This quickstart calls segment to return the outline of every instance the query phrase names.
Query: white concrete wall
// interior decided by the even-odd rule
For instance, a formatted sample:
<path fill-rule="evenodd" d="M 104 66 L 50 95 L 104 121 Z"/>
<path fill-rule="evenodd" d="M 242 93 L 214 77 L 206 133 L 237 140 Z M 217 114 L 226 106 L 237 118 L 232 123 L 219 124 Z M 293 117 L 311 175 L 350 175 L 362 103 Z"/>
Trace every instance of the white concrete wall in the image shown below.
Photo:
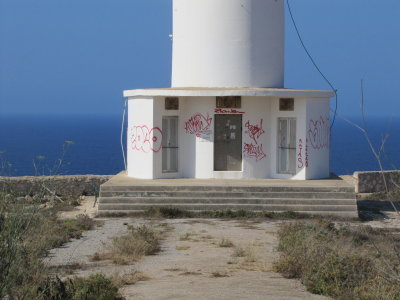
<path fill-rule="evenodd" d="M 162 148 L 160 151 L 153 154 L 154 160 L 154 164 L 153 168 L 154 174 L 154 178 L 166 179 L 171 178 L 178 178 L 182 177 L 182 165 L 185 163 L 181 160 L 182 148 L 181 144 L 182 142 L 182 136 L 183 132 L 181 124 L 182 120 L 180 115 L 184 108 L 185 103 L 181 99 L 179 102 L 179 110 L 165 110 L 165 97 L 154 97 L 154 126 L 159 127 L 164 133 L 164 129 L 162 126 L 162 120 L 163 116 L 174 116 L 178 117 L 179 123 L 178 146 L 179 144 L 178 157 L 180 158 L 178 162 L 178 172 L 174 172 L 162 173 Z"/>
<path fill-rule="evenodd" d="M 306 175 L 306 179 L 315 179 L 326 178 L 330 176 L 330 122 L 329 99 L 315 99 L 313 100 L 307 100 L 307 147 L 309 160 Z"/>
<path fill-rule="evenodd" d="M 214 172 L 214 124 L 216 105 L 216 97 L 180 97 L 179 102 L 179 111 L 165 110 L 164 97 L 146 98 L 142 97 L 129 100 L 128 115 L 128 176 L 147 179 L 164 178 L 221 178 L 238 179 L 245 178 L 310 179 L 324 178 L 329 176 L 329 118 L 329 100 L 318 99 L 312 100 L 299 98 L 295 100 L 295 111 L 279 111 L 279 98 L 269 97 L 242 97 L 242 108 L 236 110 L 243 113 L 242 136 L 242 151 L 243 156 L 242 171 L 230 172 Z M 279 174 L 277 168 L 278 118 L 296 118 L 296 161 L 297 170 L 295 175 L 285 174 Z M 179 116 L 179 171 L 175 173 L 162 173 L 162 116 Z"/>
<path fill-rule="evenodd" d="M 300 139 L 304 144 L 306 140 L 306 113 L 307 103 L 305 99 L 294 99 L 294 111 L 279 111 L 279 98 L 275 98 L 271 103 L 271 131 L 270 150 L 271 154 L 270 175 L 271 178 L 282 179 L 305 179 L 306 175 L 305 165 L 300 164 L 297 160 L 296 167 L 297 165 L 297 172 L 294 176 L 290 174 L 282 174 L 278 173 L 278 150 L 277 146 L 278 142 L 278 118 L 296 118 L 296 134 L 297 148 L 296 152 L 298 156 L 299 150 Z"/>
<path fill-rule="evenodd" d="M 153 121 L 153 98 L 149 97 L 140 97 L 132 99 L 132 98 L 128 100 L 128 116 L 127 139 L 127 162 L 128 176 L 137 178 L 148 179 L 154 179 L 153 162 L 153 156 L 155 151 L 159 150 L 159 140 L 155 144 L 152 137 L 156 136 L 158 139 L 160 135 L 158 129 L 152 129 L 155 127 Z"/>
<path fill-rule="evenodd" d="M 280 88 L 284 86 L 284 0 L 173 0 L 173 48 L 172 71 L 172 87 L 267 87 Z"/>

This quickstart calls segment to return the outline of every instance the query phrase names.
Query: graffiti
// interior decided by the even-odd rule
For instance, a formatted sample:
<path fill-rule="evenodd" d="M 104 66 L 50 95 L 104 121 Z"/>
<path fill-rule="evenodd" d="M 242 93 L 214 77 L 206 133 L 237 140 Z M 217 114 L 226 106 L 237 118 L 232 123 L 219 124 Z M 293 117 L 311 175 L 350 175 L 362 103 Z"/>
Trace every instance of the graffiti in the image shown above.
<path fill-rule="evenodd" d="M 245 157 L 251 158 L 255 158 L 257 162 L 261 160 L 266 157 L 266 155 L 263 150 L 263 145 L 255 145 L 251 143 L 244 143 L 244 150 L 243 152 Z"/>
<path fill-rule="evenodd" d="M 155 127 L 150 129 L 145 125 L 141 126 L 133 126 L 131 129 L 131 146 L 132 150 L 142 151 L 140 152 L 148 153 L 151 151 L 155 152 L 159 152 L 162 146 L 162 132 L 159 127 Z"/>
<path fill-rule="evenodd" d="M 258 140 L 262 134 L 266 133 L 265 132 L 262 127 L 263 121 L 261 118 L 259 126 L 258 124 L 251 124 L 249 120 L 245 123 L 245 127 L 248 129 L 244 132 L 257 144 L 258 144 Z"/>
<path fill-rule="evenodd" d="M 297 167 L 300 169 L 302 169 L 304 167 L 303 156 L 303 143 L 302 139 L 299 139 L 299 147 L 298 145 L 299 151 L 297 155 L 297 159 L 298 163 Z"/>
<path fill-rule="evenodd" d="M 250 158 L 255 158 L 257 162 L 261 160 L 266 157 L 266 155 L 263 150 L 263 145 L 259 140 L 260 138 L 265 132 L 262 127 L 263 123 L 263 119 L 261 119 L 259 124 L 253 124 L 249 121 L 248 120 L 245 124 L 246 129 L 245 134 L 251 139 L 251 143 L 244 143 L 244 148 L 243 152 L 245 157 Z"/>
<path fill-rule="evenodd" d="M 305 155 L 305 166 L 308 167 L 309 165 L 308 149 L 308 137 L 306 140 Z"/>
<path fill-rule="evenodd" d="M 329 147 L 329 135 L 330 131 L 329 126 L 329 117 L 322 117 L 321 115 L 320 119 L 316 120 L 310 120 L 309 124 L 308 137 L 311 145 L 314 150 L 318 150 Z"/>
<path fill-rule="evenodd" d="M 207 117 L 206 117 L 200 113 L 197 113 L 190 118 L 190 119 L 185 122 L 185 126 L 184 128 L 186 133 L 197 135 L 195 136 L 200 137 L 204 134 L 209 134 L 209 130 L 211 126 L 212 122 L 212 118 L 207 114 Z"/>
<path fill-rule="evenodd" d="M 215 111 L 215 113 L 224 114 L 243 114 L 246 112 L 242 112 L 235 109 L 228 109 L 216 108 Z"/>

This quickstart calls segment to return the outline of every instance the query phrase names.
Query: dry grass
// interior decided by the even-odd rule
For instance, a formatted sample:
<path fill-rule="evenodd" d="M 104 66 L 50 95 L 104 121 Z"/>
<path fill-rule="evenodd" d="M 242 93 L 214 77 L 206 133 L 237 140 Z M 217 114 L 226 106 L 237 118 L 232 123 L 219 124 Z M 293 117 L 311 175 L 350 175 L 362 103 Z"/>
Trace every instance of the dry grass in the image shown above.
<path fill-rule="evenodd" d="M 141 281 L 148 281 L 152 279 L 152 278 L 145 274 L 141 272 L 137 271 L 133 271 L 133 272 L 121 275 L 117 274 L 112 275 L 111 278 L 115 286 L 120 287 L 127 285 L 133 285 Z"/>
<path fill-rule="evenodd" d="M 220 240 L 217 245 L 222 248 L 227 248 L 234 247 L 234 244 L 230 239 L 224 238 Z"/>
<path fill-rule="evenodd" d="M 181 273 L 178 275 L 185 276 L 198 276 L 203 274 L 199 272 L 187 271 L 182 273 Z"/>
<path fill-rule="evenodd" d="M 279 232 L 280 241 L 278 250 L 281 250 L 281 257 L 274 268 L 288 278 L 300 278 L 310 292 L 326 295 L 339 299 L 400 299 L 400 236 L 363 226 L 356 227 L 344 226 L 338 228 L 332 223 L 326 221 L 300 222 L 285 224 Z"/>
<path fill-rule="evenodd" d="M 194 237 L 198 235 L 197 233 L 193 232 L 187 232 L 187 233 L 180 235 L 179 240 L 182 241 L 197 241 Z"/>
<path fill-rule="evenodd" d="M 229 277 L 229 275 L 224 271 L 216 271 L 212 272 L 210 277 L 214 278 L 218 278 Z"/>
<path fill-rule="evenodd" d="M 233 253 L 233 257 L 240 257 L 244 258 L 244 262 L 246 262 L 250 263 L 255 262 L 258 260 L 257 249 L 256 245 L 254 243 L 250 243 L 244 247 L 237 247 L 235 248 Z"/>
<path fill-rule="evenodd" d="M 139 260 L 146 255 L 153 255 L 159 252 L 161 240 L 165 233 L 145 225 L 136 227 L 129 226 L 129 233 L 112 239 L 112 244 L 108 246 L 109 251 L 102 253 L 94 253 L 92 257 L 93 261 L 105 260 L 110 259 L 116 264 L 128 264 Z"/>
<path fill-rule="evenodd" d="M 177 247 L 176 245 L 176 250 L 180 251 L 184 251 L 190 249 L 191 247 L 187 245 L 178 245 Z"/>

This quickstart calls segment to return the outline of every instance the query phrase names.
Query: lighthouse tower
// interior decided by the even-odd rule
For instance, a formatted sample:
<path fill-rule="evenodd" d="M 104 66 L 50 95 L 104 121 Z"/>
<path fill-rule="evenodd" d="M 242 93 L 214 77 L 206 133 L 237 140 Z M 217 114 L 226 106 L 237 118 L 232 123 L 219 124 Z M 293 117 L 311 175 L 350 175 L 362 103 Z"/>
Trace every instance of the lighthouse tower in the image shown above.
<path fill-rule="evenodd" d="M 284 0 L 173 0 L 172 67 L 171 88 L 124 90 L 124 96 L 128 98 L 127 163 L 127 174 L 131 177 L 145 179 L 177 178 L 228 179 L 276 178 L 283 179 L 315 179 L 329 177 L 329 129 L 329 103 L 333 91 L 290 89 L 284 87 Z"/>
<path fill-rule="evenodd" d="M 284 8 L 283 1 L 255 0 L 174 0 L 173 5 L 173 34 L 172 87 L 241 88 L 283 88 L 284 82 Z"/>

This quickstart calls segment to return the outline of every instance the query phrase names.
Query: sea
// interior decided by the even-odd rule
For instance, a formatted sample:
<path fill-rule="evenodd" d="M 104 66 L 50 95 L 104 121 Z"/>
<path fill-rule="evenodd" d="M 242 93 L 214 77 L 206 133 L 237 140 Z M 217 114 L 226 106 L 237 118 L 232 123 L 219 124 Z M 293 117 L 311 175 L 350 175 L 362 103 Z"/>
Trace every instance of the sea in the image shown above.
<path fill-rule="evenodd" d="M 125 168 L 120 142 L 122 116 L 118 115 L 0 115 L 0 176 L 50 175 L 59 174 L 65 175 L 80 174 L 116 174 Z M 356 171 L 366 171 L 379 170 L 379 166 L 363 132 L 353 125 L 342 119 L 337 119 L 332 127 L 331 146 L 331 171 L 338 175 L 352 174 Z M 366 127 L 370 139 L 377 152 L 381 148 L 380 156 L 382 160 L 384 169 L 398 169 L 400 165 L 400 118 L 391 119 L 382 117 L 366 119 Z M 364 124 L 358 119 L 352 118 L 351 121 L 357 124 Z M 382 140 L 387 140 L 382 147 Z"/>

